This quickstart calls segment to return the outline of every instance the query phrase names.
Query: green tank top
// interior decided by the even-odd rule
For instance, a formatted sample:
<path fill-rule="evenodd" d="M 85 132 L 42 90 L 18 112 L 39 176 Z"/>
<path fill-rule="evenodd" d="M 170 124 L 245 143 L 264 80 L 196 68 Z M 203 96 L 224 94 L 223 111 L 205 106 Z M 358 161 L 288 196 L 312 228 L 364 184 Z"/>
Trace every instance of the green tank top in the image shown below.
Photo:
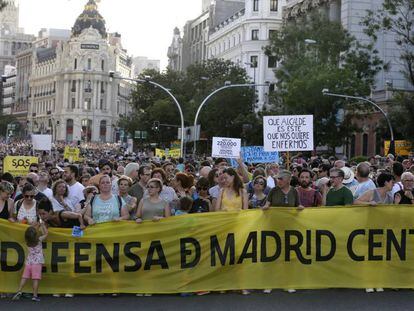
<path fill-rule="evenodd" d="M 160 202 L 156 203 L 151 202 L 149 198 L 148 198 L 143 199 L 142 215 L 142 219 L 145 220 L 151 220 L 156 216 L 160 217 L 164 217 L 164 210 L 167 205 L 167 202 L 163 200 L 160 200 Z"/>

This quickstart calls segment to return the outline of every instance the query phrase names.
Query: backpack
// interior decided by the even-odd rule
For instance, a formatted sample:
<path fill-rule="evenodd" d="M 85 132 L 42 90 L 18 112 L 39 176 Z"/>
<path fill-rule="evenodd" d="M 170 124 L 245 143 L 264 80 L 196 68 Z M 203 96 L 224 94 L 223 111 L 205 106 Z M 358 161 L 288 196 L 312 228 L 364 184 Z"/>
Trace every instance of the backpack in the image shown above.
<path fill-rule="evenodd" d="M 122 198 L 118 195 L 116 195 L 118 204 L 119 213 L 119 217 L 121 217 L 122 202 Z M 89 204 L 90 204 L 91 208 L 91 215 L 93 215 L 93 203 L 95 199 L 96 195 L 94 196 L 93 196 Z"/>

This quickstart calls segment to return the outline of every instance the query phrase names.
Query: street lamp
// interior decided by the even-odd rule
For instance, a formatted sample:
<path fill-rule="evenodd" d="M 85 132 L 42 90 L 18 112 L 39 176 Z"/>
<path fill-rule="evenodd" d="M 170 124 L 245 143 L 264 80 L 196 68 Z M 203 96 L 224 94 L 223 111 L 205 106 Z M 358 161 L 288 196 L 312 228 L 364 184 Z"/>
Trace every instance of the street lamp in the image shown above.
<path fill-rule="evenodd" d="M 182 110 L 180 105 L 178 101 L 170 91 L 170 90 L 163 86 L 155 82 L 150 80 L 152 78 L 148 76 L 145 76 L 145 79 L 136 79 L 128 78 L 120 76 L 115 76 L 115 72 L 114 71 L 110 71 L 109 73 L 109 77 L 113 79 L 117 79 L 121 80 L 132 81 L 138 83 L 148 83 L 155 86 L 160 88 L 166 92 L 173 100 L 177 107 L 179 111 L 181 120 L 181 128 L 184 129 L 184 119 Z M 181 156 L 184 157 L 184 130 L 182 130 L 181 133 L 181 146 L 180 148 L 181 152 Z"/>
<path fill-rule="evenodd" d="M 353 96 L 341 94 L 331 93 L 330 94 L 329 89 L 323 89 L 321 93 L 325 96 L 330 96 L 335 97 L 346 98 L 364 101 L 369 103 L 380 111 L 386 120 L 389 128 L 391 138 L 390 141 L 390 147 L 388 153 L 389 154 L 394 154 L 395 152 L 395 143 L 393 129 L 390 121 L 386 112 L 378 105 L 373 101 L 363 97 Z"/>
<path fill-rule="evenodd" d="M 198 128 L 197 127 L 198 118 L 202 108 L 203 108 L 211 97 L 217 93 L 225 89 L 241 87 L 248 87 L 265 86 L 269 86 L 269 84 L 268 83 L 264 84 L 228 84 L 229 81 L 226 81 L 225 85 L 215 90 L 205 97 L 205 98 L 200 105 L 196 113 L 194 123 L 194 129 Z M 194 139 L 193 158 L 195 158 L 196 152 L 196 139 Z"/>

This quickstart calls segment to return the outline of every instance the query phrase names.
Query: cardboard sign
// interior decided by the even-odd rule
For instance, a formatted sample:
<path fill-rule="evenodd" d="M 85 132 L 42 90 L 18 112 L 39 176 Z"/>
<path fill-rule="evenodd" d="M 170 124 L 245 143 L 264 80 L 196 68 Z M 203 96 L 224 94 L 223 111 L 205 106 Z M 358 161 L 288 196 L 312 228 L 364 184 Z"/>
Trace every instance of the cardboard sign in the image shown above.
<path fill-rule="evenodd" d="M 288 115 L 286 116 L 263 116 L 263 123 L 264 151 L 272 152 L 277 151 L 310 151 L 314 149 L 313 128 L 313 115 Z"/>
<path fill-rule="evenodd" d="M 231 158 L 235 159 L 240 157 L 241 145 L 241 139 L 231 138 L 217 137 L 213 137 L 212 152 L 212 157 L 216 157 Z"/>
<path fill-rule="evenodd" d="M 396 155 L 405 156 L 409 156 L 413 149 L 412 143 L 406 140 L 396 140 L 395 143 L 395 151 Z M 384 154 L 387 155 L 389 151 L 390 145 L 390 141 L 384 141 Z"/>
<path fill-rule="evenodd" d="M 32 135 L 32 141 L 33 149 L 35 150 L 46 151 L 50 151 L 52 147 L 52 136 L 50 135 Z"/>
<path fill-rule="evenodd" d="M 79 148 L 75 147 L 66 146 L 64 150 L 64 159 L 68 159 L 70 163 L 77 162 L 79 161 L 79 156 L 80 152 Z"/>
<path fill-rule="evenodd" d="M 33 163 L 38 163 L 38 158 L 36 157 L 20 156 L 6 156 L 4 159 L 3 164 L 4 168 L 4 172 L 8 172 L 14 176 L 24 176 L 28 174 L 29 172 L 30 165 Z"/>
<path fill-rule="evenodd" d="M 242 157 L 244 161 L 244 162 L 251 163 L 278 163 L 279 161 L 279 156 L 278 152 L 265 152 L 263 146 L 249 146 L 247 147 L 242 147 L 241 150 Z"/>
<path fill-rule="evenodd" d="M 177 158 L 181 157 L 181 150 L 179 149 L 166 149 L 164 150 L 156 148 L 156 152 L 155 156 L 160 158 L 164 157 L 168 158 L 169 157 L 173 158 Z"/>

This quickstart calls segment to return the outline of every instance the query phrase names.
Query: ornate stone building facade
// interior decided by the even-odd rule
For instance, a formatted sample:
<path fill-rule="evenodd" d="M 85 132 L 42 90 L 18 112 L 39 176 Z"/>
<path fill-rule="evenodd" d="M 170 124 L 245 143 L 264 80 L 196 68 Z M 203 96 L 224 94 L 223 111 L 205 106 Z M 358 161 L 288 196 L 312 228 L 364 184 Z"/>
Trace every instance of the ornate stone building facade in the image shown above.
<path fill-rule="evenodd" d="M 122 47 L 120 35 L 116 33 L 112 34 L 107 34 L 104 20 L 97 10 L 97 5 L 94 0 L 89 0 L 83 12 L 76 21 L 72 30 L 72 37 L 66 42 L 57 43 L 56 47 L 40 48 L 33 51 L 32 72 L 29 83 L 31 91 L 29 110 L 28 116 L 29 132 L 36 133 L 51 133 L 54 140 L 111 142 L 119 139 L 120 132 L 117 126 L 120 117 L 128 115 L 130 111 L 129 102 L 129 94 L 132 87 L 130 83 L 115 79 L 110 79 L 108 71 L 114 71 L 121 76 L 132 78 L 133 74 L 133 68 L 132 59 Z"/>
<path fill-rule="evenodd" d="M 268 84 L 270 87 L 256 87 L 257 101 L 256 109 L 260 111 L 268 101 L 269 92 L 273 90 L 276 81 L 274 70 L 277 64 L 274 58 L 266 56 L 264 52 L 263 47 L 269 44 L 269 39 L 273 31 L 279 29 L 282 24 L 282 12 L 283 0 L 256 0 L 251 1 L 245 1 L 245 7 L 232 15 L 215 27 L 210 34 L 207 46 L 208 52 L 208 58 L 220 58 L 232 61 L 240 66 L 245 68 L 252 81 L 258 84 Z"/>
<path fill-rule="evenodd" d="M 31 42 L 36 38 L 33 35 L 25 34 L 23 29 L 19 28 L 19 6 L 17 0 L 7 0 L 7 5 L 0 13 L 0 75 L 4 75 L 4 69 L 6 65 L 10 65 L 15 66 L 15 57 L 19 51 L 24 50 L 31 46 Z"/>

